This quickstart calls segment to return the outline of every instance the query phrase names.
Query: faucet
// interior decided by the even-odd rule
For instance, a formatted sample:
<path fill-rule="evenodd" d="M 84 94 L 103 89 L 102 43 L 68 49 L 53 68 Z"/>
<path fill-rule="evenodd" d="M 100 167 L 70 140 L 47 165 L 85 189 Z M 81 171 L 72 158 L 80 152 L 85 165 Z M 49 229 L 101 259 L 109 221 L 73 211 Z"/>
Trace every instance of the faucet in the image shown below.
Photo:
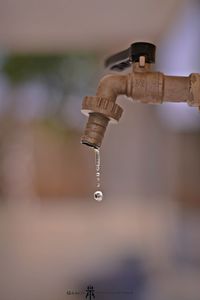
<path fill-rule="evenodd" d="M 82 106 L 82 113 L 88 116 L 88 119 L 84 133 L 81 139 L 81 143 L 97 149 L 101 146 L 105 131 L 107 127 L 108 123 L 117 123 L 121 117 L 123 110 L 116 102 L 118 96 L 123 95 L 145 104 L 161 104 L 164 102 L 187 102 L 188 105 L 196 107 L 200 110 L 200 74 L 193 73 L 188 76 L 169 76 L 157 71 L 151 71 L 151 66 L 155 61 L 156 46 L 150 43 L 144 42 L 135 42 L 127 49 L 111 56 L 105 62 L 105 66 L 110 68 L 110 70 L 119 72 L 124 70 L 129 67 L 132 67 L 132 72 L 128 74 L 110 74 L 103 77 L 100 81 L 96 92 L 96 96 L 86 96 L 83 101 Z"/>

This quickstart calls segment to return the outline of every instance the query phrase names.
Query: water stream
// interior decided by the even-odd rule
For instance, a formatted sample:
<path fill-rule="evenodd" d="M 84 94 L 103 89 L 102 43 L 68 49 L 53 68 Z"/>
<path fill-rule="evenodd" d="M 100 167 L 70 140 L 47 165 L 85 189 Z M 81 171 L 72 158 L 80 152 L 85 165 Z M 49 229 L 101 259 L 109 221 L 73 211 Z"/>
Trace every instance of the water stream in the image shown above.
<path fill-rule="evenodd" d="M 100 150 L 98 149 L 94 149 L 95 155 L 95 159 L 96 175 L 96 184 L 97 190 L 94 194 L 94 199 L 99 202 L 103 200 L 103 194 L 101 190 L 100 189 L 101 184 L 100 181 Z"/>

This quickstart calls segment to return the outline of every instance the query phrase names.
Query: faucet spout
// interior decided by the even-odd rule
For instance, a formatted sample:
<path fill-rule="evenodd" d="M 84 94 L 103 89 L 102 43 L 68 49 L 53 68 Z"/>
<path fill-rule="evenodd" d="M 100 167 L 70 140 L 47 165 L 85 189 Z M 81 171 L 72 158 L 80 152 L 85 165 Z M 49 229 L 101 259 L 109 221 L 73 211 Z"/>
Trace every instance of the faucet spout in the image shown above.
<path fill-rule="evenodd" d="M 83 101 L 82 107 L 82 111 L 85 115 L 89 116 L 84 133 L 81 139 L 81 143 L 94 148 L 100 148 L 104 135 L 106 129 L 109 122 L 114 123 L 118 122 L 122 114 L 123 110 L 116 102 L 118 95 L 126 94 L 127 86 L 127 75 L 108 75 L 102 78 L 98 86 L 96 96 L 86 96 Z"/>
<path fill-rule="evenodd" d="M 97 88 L 96 96 L 101 97 L 108 99 L 109 99 L 109 101 L 115 102 L 118 95 L 125 95 L 127 90 L 127 75 L 110 75 L 110 74 L 105 76 L 101 79 Z"/>

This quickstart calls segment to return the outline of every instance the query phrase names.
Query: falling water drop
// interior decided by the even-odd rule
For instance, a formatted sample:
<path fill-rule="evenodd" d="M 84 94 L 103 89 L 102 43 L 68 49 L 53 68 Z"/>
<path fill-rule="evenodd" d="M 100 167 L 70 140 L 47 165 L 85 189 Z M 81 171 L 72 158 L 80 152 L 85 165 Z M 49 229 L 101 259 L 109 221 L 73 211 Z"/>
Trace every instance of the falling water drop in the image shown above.
<path fill-rule="evenodd" d="M 96 185 L 99 190 L 100 186 L 100 150 L 98 149 L 94 149 L 95 153 L 95 158 L 96 174 Z M 99 202 L 103 200 L 103 195 L 102 191 L 98 190 L 94 193 L 94 199 Z"/>
<path fill-rule="evenodd" d="M 96 191 L 94 194 L 94 199 L 99 202 L 103 200 L 103 193 L 100 191 Z"/>

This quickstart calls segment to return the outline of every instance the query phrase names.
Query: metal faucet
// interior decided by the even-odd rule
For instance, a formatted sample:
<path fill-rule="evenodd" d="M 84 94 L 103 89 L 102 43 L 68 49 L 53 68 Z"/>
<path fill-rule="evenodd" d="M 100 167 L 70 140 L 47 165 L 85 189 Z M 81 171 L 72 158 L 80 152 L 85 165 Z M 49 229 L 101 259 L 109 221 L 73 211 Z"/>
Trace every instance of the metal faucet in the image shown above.
<path fill-rule="evenodd" d="M 151 66 L 155 61 L 155 54 L 156 48 L 154 44 L 143 42 L 132 43 L 129 48 L 110 57 L 105 62 L 105 66 L 110 68 L 113 71 L 122 71 L 132 65 L 132 72 L 125 75 L 112 74 L 104 76 L 100 81 L 97 89 L 96 96 L 86 96 L 83 101 L 82 106 L 82 113 L 86 114 L 89 118 L 83 135 L 81 138 L 81 143 L 98 149 L 101 145 L 108 122 L 117 124 L 124 110 L 115 102 L 119 95 L 125 95 L 131 98 L 135 101 L 139 101 L 143 103 L 152 104 L 160 104 L 164 102 L 187 102 L 188 105 L 200 108 L 200 74 L 194 73 L 190 74 L 188 77 L 176 76 L 167 76 L 162 73 L 151 71 Z"/>

